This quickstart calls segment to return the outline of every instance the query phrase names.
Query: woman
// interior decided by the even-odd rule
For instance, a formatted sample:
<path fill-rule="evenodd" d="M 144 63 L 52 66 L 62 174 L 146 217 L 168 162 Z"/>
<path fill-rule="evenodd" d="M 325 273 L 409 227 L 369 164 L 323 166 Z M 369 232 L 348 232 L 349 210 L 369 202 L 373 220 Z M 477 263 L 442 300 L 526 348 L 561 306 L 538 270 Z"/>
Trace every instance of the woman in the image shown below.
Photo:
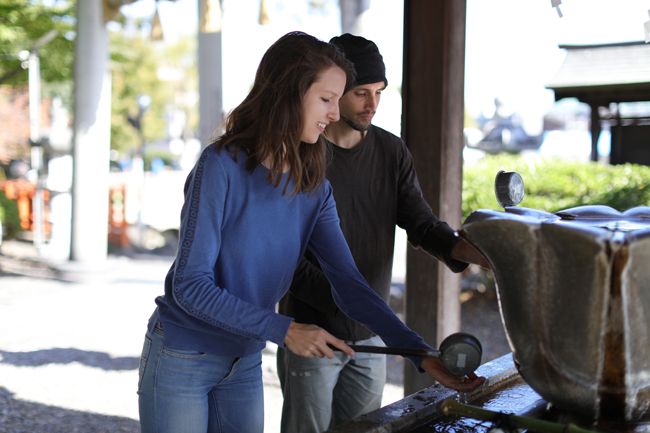
<path fill-rule="evenodd" d="M 355 320 L 366 324 L 389 344 L 415 348 L 429 348 L 418 335 L 407 329 L 359 275 L 340 229 L 329 183 L 324 179 L 325 147 L 320 135 L 328 124 L 339 119 L 338 101 L 354 78 L 352 67 L 335 47 L 303 33 L 288 33 L 271 46 L 262 59 L 250 95 L 227 117 L 225 133 L 204 151 L 186 181 L 178 253 L 165 281 L 165 295 L 156 299 L 157 307 L 149 322 L 141 361 L 139 391 L 142 432 L 262 432 L 264 423 L 261 354 L 267 340 L 285 346 L 300 356 L 335 356 L 328 343 L 353 356 L 354 352 L 344 343 L 318 327 L 294 323 L 290 318 L 275 314 L 275 305 L 289 287 L 296 265 L 308 246 L 320 259 L 341 309 Z M 464 385 L 459 377 L 449 375 L 439 363 L 414 358 L 414 362 L 447 385 L 469 390 L 482 382 L 474 376 Z"/>

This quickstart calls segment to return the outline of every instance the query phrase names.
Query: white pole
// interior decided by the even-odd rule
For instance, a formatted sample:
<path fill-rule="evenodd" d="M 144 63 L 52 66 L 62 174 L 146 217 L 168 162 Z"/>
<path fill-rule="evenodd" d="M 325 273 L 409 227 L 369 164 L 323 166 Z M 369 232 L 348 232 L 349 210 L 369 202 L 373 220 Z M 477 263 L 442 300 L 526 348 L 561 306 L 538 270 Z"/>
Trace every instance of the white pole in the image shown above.
<path fill-rule="evenodd" d="M 42 247 L 44 242 L 43 235 L 43 201 L 40 177 L 40 172 L 42 168 L 42 160 L 43 156 L 39 141 L 40 141 L 40 120 L 41 98 L 40 67 L 40 63 L 36 47 L 30 52 L 28 64 L 29 66 L 28 74 L 30 129 L 31 153 L 31 164 L 32 168 L 36 173 L 36 191 L 32 200 L 33 222 L 32 232 L 34 245 L 40 253 Z"/>
<path fill-rule="evenodd" d="M 199 39 L 198 44 L 199 76 L 199 138 L 203 147 L 210 144 L 210 139 L 223 119 L 222 64 L 221 9 L 220 0 L 199 0 Z"/>
<path fill-rule="evenodd" d="M 106 261 L 107 256 L 109 181 L 111 86 L 110 75 L 107 70 L 108 60 L 108 42 L 107 31 L 103 16 L 102 0 L 79 0 L 77 7 L 77 29 L 74 70 L 74 100 L 73 185 L 71 259 L 89 265 L 100 265 Z"/>
<path fill-rule="evenodd" d="M 39 133 L 40 117 L 40 64 L 38 55 L 35 49 L 30 52 L 28 64 L 29 66 L 28 74 L 29 86 L 29 103 L 30 125 L 30 139 L 33 145 L 34 144 L 38 143 L 40 137 Z"/>

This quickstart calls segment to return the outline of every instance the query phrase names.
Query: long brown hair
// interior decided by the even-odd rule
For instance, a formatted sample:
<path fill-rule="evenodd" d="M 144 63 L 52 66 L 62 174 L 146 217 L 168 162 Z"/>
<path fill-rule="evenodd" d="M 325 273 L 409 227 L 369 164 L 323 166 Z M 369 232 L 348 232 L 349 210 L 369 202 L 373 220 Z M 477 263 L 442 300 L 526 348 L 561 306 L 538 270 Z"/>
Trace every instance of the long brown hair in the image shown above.
<path fill-rule="evenodd" d="M 319 80 L 322 73 L 334 65 L 345 72 L 347 80 L 345 91 L 354 83 L 355 73 L 352 65 L 335 46 L 301 32 L 292 32 L 283 36 L 270 47 L 263 57 L 257 71 L 253 87 L 244 101 L 225 118 L 225 131 L 218 144 L 219 151 L 227 147 L 234 157 L 242 150 L 249 156 L 246 169 L 251 172 L 263 161 L 270 160 L 269 183 L 276 187 L 280 184 L 285 163 L 289 165 L 289 175 L 284 185 L 283 196 L 304 192 L 314 193 L 321 186 L 325 173 L 325 144 L 321 136 L 316 144 L 302 145 L 300 140 L 303 128 L 303 97 L 313 83 Z M 287 193 L 291 178 L 295 181 L 294 187 Z"/>

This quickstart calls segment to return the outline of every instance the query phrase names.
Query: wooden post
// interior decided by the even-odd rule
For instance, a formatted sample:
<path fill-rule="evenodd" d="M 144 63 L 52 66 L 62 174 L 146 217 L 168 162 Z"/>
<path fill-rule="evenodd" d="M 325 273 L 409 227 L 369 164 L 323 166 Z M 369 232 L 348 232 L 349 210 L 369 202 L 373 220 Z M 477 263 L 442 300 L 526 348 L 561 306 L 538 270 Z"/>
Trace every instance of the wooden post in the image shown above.
<path fill-rule="evenodd" d="M 590 126 L 592 139 L 591 152 L 591 161 L 598 162 L 598 142 L 601 131 L 599 111 L 598 112 L 599 105 L 597 102 L 593 102 L 590 104 L 591 110 L 591 122 Z"/>
<path fill-rule="evenodd" d="M 424 197 L 440 219 L 449 223 L 452 228 L 458 229 L 461 222 L 462 168 L 464 93 L 464 71 L 466 0 L 406 0 L 404 18 L 404 55 L 402 135 L 412 154 Z M 429 345 L 436 346 L 448 335 L 460 330 L 460 275 L 453 273 L 426 253 L 409 247 L 407 255 L 406 294 L 405 310 L 406 324 L 421 335 Z M 405 365 L 404 394 L 409 395 L 433 384 L 433 380 L 427 375 L 417 373 L 411 365 Z"/>

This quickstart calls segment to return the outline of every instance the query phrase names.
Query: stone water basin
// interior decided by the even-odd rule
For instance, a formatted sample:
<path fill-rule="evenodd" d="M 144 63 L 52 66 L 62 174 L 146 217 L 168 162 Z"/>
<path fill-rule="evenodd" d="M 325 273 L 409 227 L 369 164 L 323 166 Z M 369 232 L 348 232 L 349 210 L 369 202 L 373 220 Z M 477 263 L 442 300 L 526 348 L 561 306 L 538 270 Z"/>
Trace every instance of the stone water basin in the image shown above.
<path fill-rule="evenodd" d="M 560 409 L 589 420 L 613 420 L 636 421 L 650 418 L 650 267 L 650 207 L 637 207 L 621 213 L 607 206 L 581 206 L 553 214 L 528 208 L 506 207 L 505 211 L 479 210 L 470 214 L 459 233 L 487 257 L 497 284 L 501 314 L 519 374 L 540 396 Z"/>

